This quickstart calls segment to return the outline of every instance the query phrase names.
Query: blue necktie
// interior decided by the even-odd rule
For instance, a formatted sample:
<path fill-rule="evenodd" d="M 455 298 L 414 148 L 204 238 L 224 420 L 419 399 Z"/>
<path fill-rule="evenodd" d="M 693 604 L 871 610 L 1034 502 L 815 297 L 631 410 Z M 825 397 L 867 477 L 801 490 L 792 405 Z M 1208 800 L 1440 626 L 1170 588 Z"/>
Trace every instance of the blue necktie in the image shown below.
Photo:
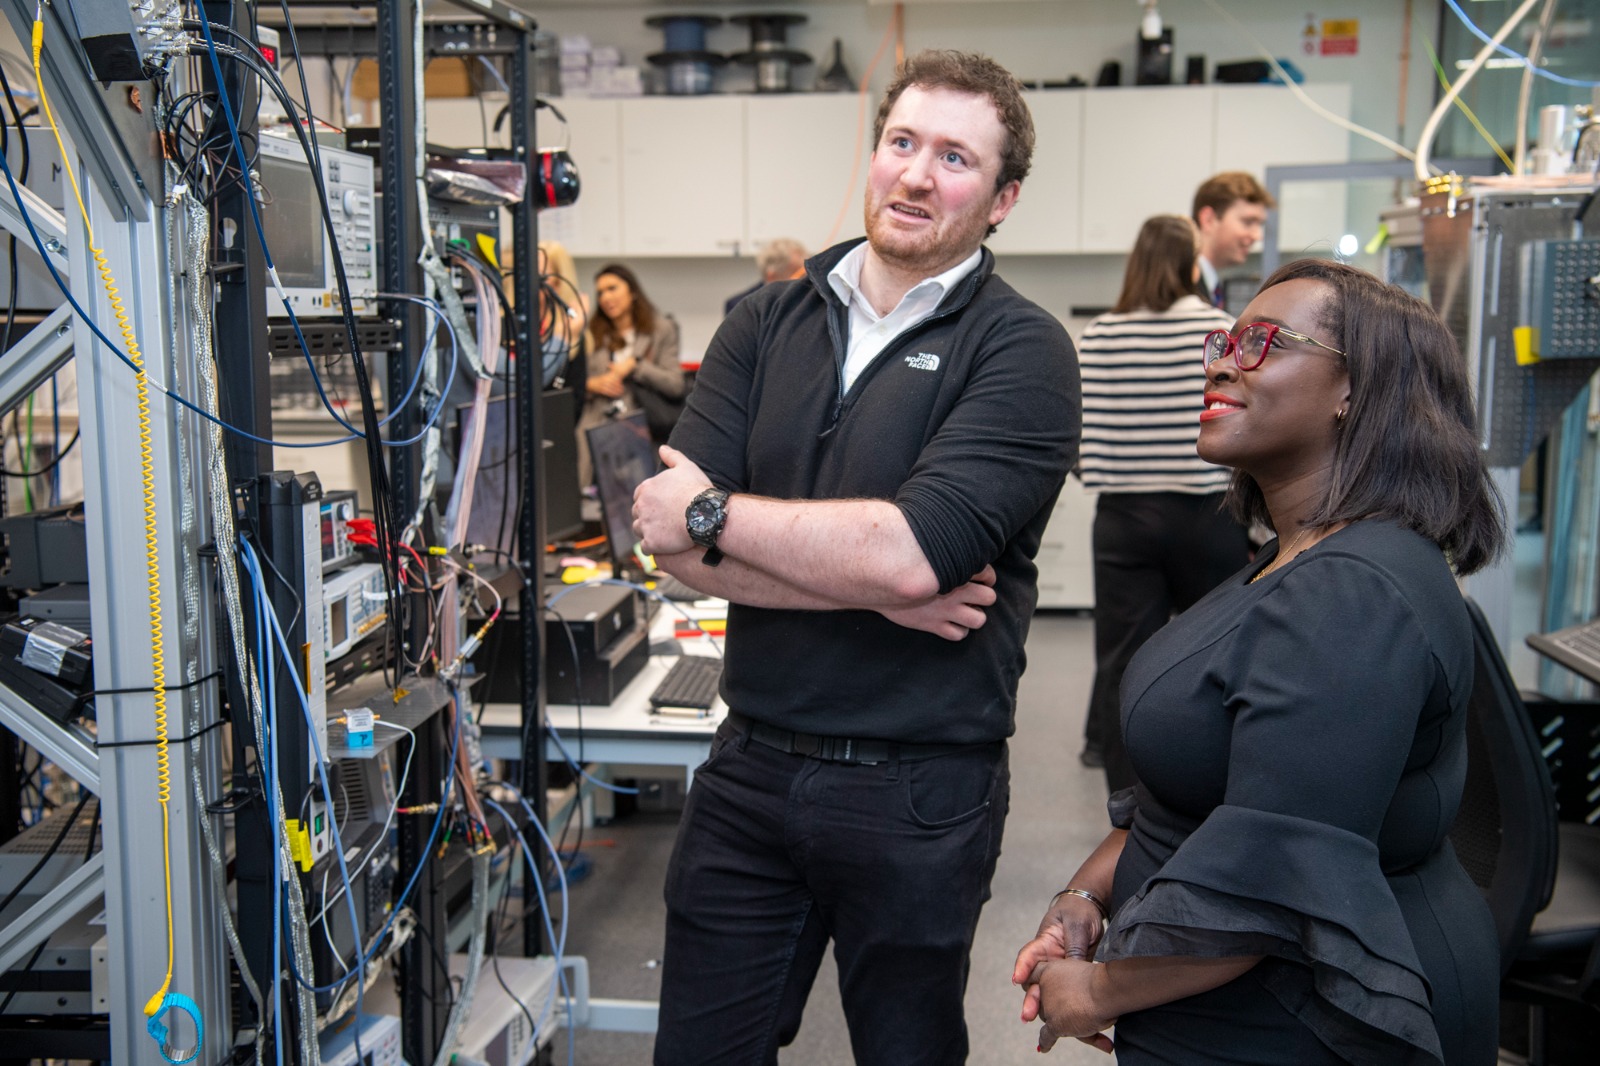
<path fill-rule="evenodd" d="M 1225 306 L 1224 291 L 1223 283 L 1219 282 L 1215 288 L 1213 294 L 1213 302 L 1214 306 L 1221 308 Z"/>

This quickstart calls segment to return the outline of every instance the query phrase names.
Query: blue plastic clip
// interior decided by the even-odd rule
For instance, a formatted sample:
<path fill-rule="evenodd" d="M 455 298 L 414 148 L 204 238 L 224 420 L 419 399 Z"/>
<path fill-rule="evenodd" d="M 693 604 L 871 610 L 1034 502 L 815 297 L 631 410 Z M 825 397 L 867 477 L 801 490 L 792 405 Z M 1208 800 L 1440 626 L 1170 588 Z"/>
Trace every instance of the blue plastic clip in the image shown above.
<path fill-rule="evenodd" d="M 176 1066 L 182 1066 L 195 1060 L 198 1056 L 203 1043 L 203 1023 L 198 1005 L 190 998 L 181 994 L 169 993 L 164 997 L 160 1009 L 147 1020 L 147 1031 L 156 1042 L 165 1061 Z M 195 1047 L 184 1057 L 176 1058 L 168 1050 L 169 1029 L 159 1020 L 171 1009 L 178 1009 L 189 1016 L 196 1030 Z"/>

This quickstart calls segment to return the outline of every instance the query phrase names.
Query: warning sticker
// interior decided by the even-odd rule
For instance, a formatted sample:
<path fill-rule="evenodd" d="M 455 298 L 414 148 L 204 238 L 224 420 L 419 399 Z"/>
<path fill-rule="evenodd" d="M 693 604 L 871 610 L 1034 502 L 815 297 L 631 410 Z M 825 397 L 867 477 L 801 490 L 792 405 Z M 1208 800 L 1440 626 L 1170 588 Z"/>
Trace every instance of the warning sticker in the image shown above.
<path fill-rule="evenodd" d="M 1323 56 L 1353 56 L 1358 53 L 1359 37 L 1359 19 L 1323 19 L 1319 53 Z"/>

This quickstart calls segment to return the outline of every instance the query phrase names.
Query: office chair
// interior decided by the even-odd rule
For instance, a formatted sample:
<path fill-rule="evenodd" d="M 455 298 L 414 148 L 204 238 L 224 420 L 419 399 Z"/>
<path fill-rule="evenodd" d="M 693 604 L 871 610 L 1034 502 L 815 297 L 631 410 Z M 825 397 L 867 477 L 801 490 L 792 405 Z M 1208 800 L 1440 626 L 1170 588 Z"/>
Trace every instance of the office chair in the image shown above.
<path fill-rule="evenodd" d="M 1530 1004 L 1530 1066 L 1543 1064 L 1543 1011 L 1550 1004 L 1569 1003 L 1600 1010 L 1600 828 L 1559 822 L 1550 771 L 1529 716 L 1481 610 L 1469 598 L 1467 605 L 1474 631 L 1476 678 L 1469 704 L 1467 777 L 1461 808 L 1450 835 L 1462 864 L 1487 898 L 1499 932 L 1502 964 L 1502 998 Z"/>
<path fill-rule="evenodd" d="M 1449 835 L 1462 864 L 1487 899 L 1499 934 L 1502 978 L 1520 954 L 1536 914 L 1550 902 L 1557 866 L 1557 810 L 1553 786 L 1535 731 L 1480 608 L 1468 598 L 1466 604 L 1473 624 L 1476 672 L 1467 721 L 1468 766 L 1461 806 Z"/>

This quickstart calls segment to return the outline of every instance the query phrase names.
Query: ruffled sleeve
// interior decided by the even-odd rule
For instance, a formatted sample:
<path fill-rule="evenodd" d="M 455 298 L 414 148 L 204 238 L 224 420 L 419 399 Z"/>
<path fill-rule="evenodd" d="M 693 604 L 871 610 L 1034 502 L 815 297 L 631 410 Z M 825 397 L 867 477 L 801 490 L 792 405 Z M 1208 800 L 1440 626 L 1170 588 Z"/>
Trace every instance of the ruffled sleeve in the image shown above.
<path fill-rule="evenodd" d="M 1114 829 L 1129 830 L 1132 826 L 1138 805 L 1134 787 L 1129 787 L 1117 791 L 1111 794 L 1107 803 L 1107 810 L 1110 823 Z"/>
<path fill-rule="evenodd" d="M 1380 870 L 1375 844 L 1352 833 L 1306 819 L 1225 805 L 1216 809 L 1164 867 L 1116 912 L 1097 950 L 1097 961 L 1148 956 L 1232 956 L 1262 954 L 1309 966 L 1317 994 L 1307 1002 L 1288 1001 L 1288 989 L 1273 988 L 1270 968 L 1260 968 L 1270 990 L 1330 1047 L 1343 1050 L 1352 1061 L 1432 1063 L 1443 1060 L 1429 1004 L 1429 989 L 1398 906 Z"/>
<path fill-rule="evenodd" d="M 1307 996 L 1304 973 L 1267 961 L 1251 973 L 1327 1044 L 1355 1062 L 1426 1063 L 1442 1061 L 1426 978 L 1398 903 L 1384 875 L 1376 842 L 1415 737 L 1421 712 L 1440 697 L 1440 673 L 1429 641 L 1404 596 L 1384 574 L 1362 560 L 1330 552 L 1292 568 L 1246 612 L 1217 675 L 1232 722 L 1225 798 L 1115 913 L 1096 956 L 1102 961 L 1133 957 L 1262 955 L 1311 968 L 1313 993 Z"/>

